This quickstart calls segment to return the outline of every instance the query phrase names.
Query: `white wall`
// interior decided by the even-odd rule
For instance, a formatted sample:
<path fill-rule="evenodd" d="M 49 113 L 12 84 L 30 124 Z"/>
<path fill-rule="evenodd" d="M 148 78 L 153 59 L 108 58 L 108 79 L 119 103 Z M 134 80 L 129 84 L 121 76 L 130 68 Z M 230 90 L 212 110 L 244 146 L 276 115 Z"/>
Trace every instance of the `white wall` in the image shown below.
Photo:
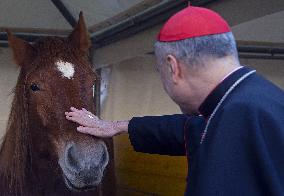
<path fill-rule="evenodd" d="M 273 60 L 255 59 L 241 59 L 241 63 L 244 65 L 248 65 L 248 66 L 253 68 L 257 70 L 257 74 L 258 73 L 262 75 L 267 79 L 271 81 L 278 86 L 284 90 L 284 60 Z"/>

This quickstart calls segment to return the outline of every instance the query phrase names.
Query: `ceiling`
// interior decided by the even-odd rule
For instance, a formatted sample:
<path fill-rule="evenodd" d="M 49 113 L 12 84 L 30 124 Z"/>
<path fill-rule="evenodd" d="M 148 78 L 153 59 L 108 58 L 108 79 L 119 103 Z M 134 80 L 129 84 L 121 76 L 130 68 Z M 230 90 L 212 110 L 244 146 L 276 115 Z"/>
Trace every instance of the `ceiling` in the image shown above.
<path fill-rule="evenodd" d="M 85 18 L 87 26 L 89 27 L 99 23 L 124 11 L 144 1 L 142 0 L 84 0 L 80 1 L 76 0 L 56 0 L 52 1 L 42 0 L 0 0 L 0 27 L 16 28 L 20 28 L 28 30 L 30 29 L 53 30 L 51 29 L 68 30 L 72 29 L 72 27 L 67 20 L 63 16 L 58 7 L 59 3 L 66 8 L 65 11 L 69 12 L 74 19 L 77 20 L 80 11 L 83 11 Z"/>
<path fill-rule="evenodd" d="M 80 11 L 83 11 L 85 21 L 92 38 L 93 43 L 96 42 L 107 43 L 102 39 L 107 36 L 112 38 L 114 34 L 120 34 L 122 30 L 132 31 L 128 28 L 133 26 L 137 27 L 146 20 L 155 18 L 155 15 L 159 15 L 158 20 L 153 20 L 156 24 L 172 14 L 186 6 L 189 3 L 185 0 L 114 0 L 84 0 L 80 1 L 76 0 L 21 0 L 0 0 L 0 46 L 7 46 L 7 37 L 5 29 L 9 29 L 18 36 L 28 41 L 32 42 L 39 37 L 55 35 L 60 36 L 64 36 L 68 35 L 77 22 Z M 202 0 L 202 2 L 213 1 L 211 0 Z M 193 0 L 193 2 L 198 2 L 201 0 Z M 164 13 L 162 18 L 160 13 Z M 115 29 L 111 28 L 108 27 L 115 27 Z"/>

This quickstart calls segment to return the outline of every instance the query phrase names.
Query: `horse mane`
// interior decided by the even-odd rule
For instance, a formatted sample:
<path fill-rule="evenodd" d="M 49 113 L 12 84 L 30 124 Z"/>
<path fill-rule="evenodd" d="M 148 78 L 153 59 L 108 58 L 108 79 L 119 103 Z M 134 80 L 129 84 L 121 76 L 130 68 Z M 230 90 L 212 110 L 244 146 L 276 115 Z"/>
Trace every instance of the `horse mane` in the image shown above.
<path fill-rule="evenodd" d="M 30 148 L 28 124 L 28 108 L 27 95 L 25 87 L 25 74 L 23 70 L 21 70 L 18 79 L 17 83 L 14 89 L 14 96 L 6 130 L 6 133 L 3 140 L 0 151 L 0 180 L 5 189 L 8 187 L 8 194 L 15 195 L 20 195 L 23 191 L 25 179 L 25 174 L 27 167 L 28 158 L 30 153 Z"/>

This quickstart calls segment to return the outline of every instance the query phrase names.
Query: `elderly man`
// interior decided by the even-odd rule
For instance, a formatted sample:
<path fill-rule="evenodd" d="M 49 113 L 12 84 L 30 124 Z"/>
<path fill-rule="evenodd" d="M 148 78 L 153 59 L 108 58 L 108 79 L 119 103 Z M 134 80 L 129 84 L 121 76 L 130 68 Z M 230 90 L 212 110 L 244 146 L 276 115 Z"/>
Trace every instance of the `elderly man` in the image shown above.
<path fill-rule="evenodd" d="M 226 195 L 246 195 L 250 196 L 257 195 L 275 196 L 284 195 L 284 95 L 283 91 L 257 74 L 254 70 L 240 65 L 234 37 L 227 23 L 216 13 L 207 9 L 190 6 L 170 18 L 159 33 L 155 49 L 157 61 L 157 68 L 161 76 L 164 89 L 174 102 L 179 105 L 183 114 L 178 115 L 135 117 L 129 121 L 111 122 L 101 120 L 85 109 L 79 110 L 72 107 L 70 112 L 65 113 L 67 119 L 79 123 L 78 131 L 100 137 L 111 137 L 123 133 L 128 133 L 131 143 L 136 151 L 150 153 L 174 155 L 187 155 L 190 161 L 185 195 L 195 196 Z"/>

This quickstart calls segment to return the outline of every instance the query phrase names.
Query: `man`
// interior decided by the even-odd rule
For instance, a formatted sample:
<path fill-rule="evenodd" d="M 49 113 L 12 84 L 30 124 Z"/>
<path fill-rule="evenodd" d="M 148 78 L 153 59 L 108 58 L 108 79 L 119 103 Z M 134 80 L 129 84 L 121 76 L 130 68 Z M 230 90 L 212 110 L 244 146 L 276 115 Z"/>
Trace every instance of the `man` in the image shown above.
<path fill-rule="evenodd" d="M 195 7 L 188 7 L 170 18 L 159 33 L 158 40 L 154 47 L 157 60 L 157 68 L 161 76 L 164 88 L 173 101 L 179 105 L 183 114 L 179 115 L 152 117 L 134 117 L 130 121 L 110 122 L 99 119 L 91 113 L 84 109 L 71 108 L 71 112 L 66 112 L 66 119 L 79 123 L 78 131 L 100 137 L 111 137 L 123 133 L 128 133 L 131 143 L 136 151 L 150 153 L 174 155 L 186 155 L 189 159 L 189 170 L 185 195 L 207 196 L 212 195 L 265 195 L 274 196 L 284 195 L 284 95 L 283 91 L 257 74 L 254 70 L 240 65 L 237 52 L 235 40 L 227 23 L 216 13 L 207 9 Z"/>

